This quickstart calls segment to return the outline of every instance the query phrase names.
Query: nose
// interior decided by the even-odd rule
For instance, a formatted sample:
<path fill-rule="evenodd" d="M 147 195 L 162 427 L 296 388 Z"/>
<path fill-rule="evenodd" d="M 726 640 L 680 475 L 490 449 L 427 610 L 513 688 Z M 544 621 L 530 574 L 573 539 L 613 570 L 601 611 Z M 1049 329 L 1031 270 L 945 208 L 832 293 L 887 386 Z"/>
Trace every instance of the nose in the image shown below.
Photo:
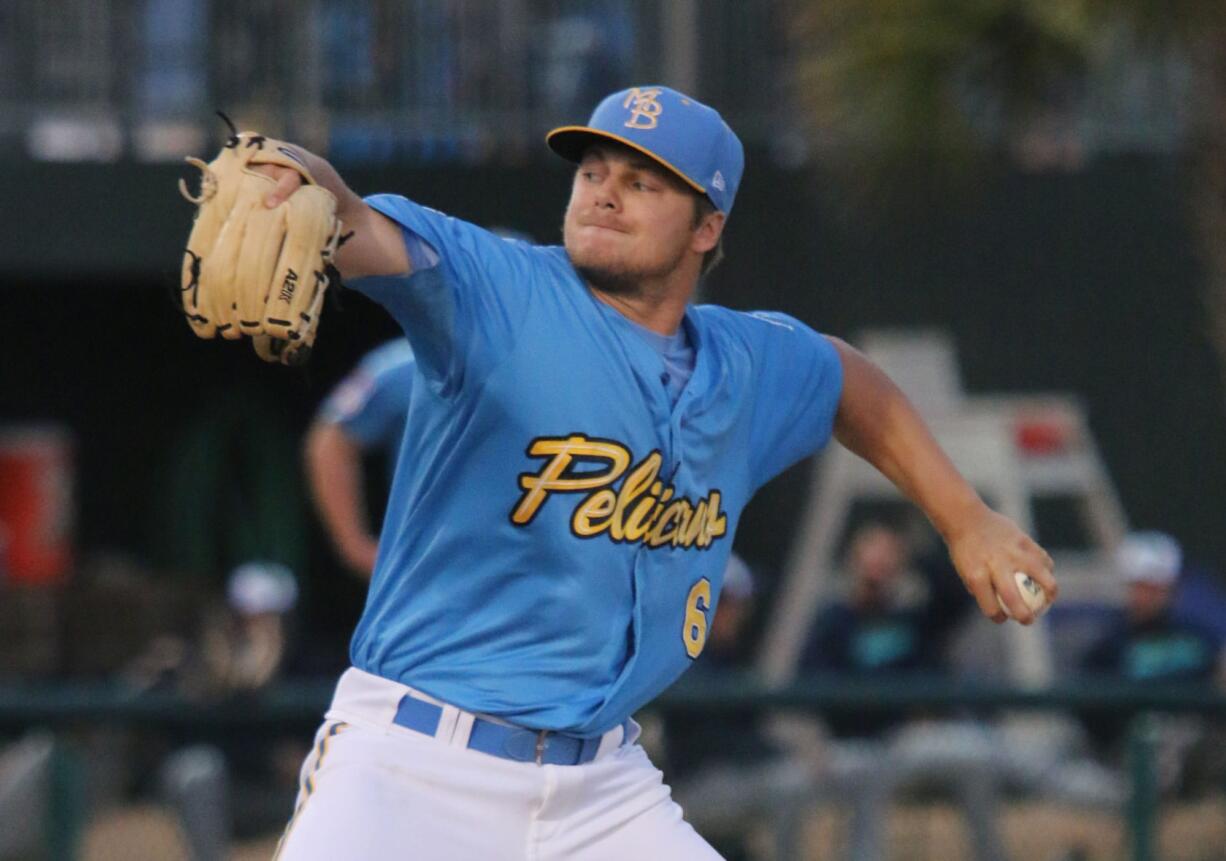
<path fill-rule="evenodd" d="M 593 199 L 593 203 L 597 209 L 617 210 L 619 202 L 612 183 L 606 179 L 597 186 L 594 192 Z"/>

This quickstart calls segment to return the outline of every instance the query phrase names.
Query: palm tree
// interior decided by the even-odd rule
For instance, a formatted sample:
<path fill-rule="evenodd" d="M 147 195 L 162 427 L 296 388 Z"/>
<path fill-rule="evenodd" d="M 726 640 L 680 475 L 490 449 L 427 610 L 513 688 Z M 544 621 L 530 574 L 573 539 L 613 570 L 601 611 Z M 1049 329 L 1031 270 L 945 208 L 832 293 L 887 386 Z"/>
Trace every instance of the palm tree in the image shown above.
<path fill-rule="evenodd" d="M 1212 341 L 1226 382 L 1226 5 L 1219 0 L 797 0 L 792 5 L 797 91 L 824 160 L 844 169 L 835 173 L 856 177 L 858 194 L 886 187 L 895 169 L 913 167 L 918 157 L 931 165 L 972 171 L 983 154 L 1004 151 L 1020 162 L 1041 166 L 1078 160 L 1082 151 L 1075 127 L 1088 79 L 1127 46 L 1142 55 L 1175 55 L 1190 70 L 1187 152 L 1195 179 L 1194 218 L 1200 229 L 1206 272 L 1203 295 Z"/>
<path fill-rule="evenodd" d="M 853 0 L 799 4 L 796 20 L 799 89 L 814 130 L 837 153 L 850 154 L 864 166 L 889 166 L 917 155 L 960 162 L 984 149 L 992 136 L 1014 137 L 1017 126 L 1057 100 L 1061 85 L 1075 80 L 1086 65 L 1084 46 L 1089 40 L 1085 15 L 1072 13 L 1075 4 L 1061 5 L 1059 14 L 1043 14 L 1005 0 L 882 0 L 864 3 Z"/>

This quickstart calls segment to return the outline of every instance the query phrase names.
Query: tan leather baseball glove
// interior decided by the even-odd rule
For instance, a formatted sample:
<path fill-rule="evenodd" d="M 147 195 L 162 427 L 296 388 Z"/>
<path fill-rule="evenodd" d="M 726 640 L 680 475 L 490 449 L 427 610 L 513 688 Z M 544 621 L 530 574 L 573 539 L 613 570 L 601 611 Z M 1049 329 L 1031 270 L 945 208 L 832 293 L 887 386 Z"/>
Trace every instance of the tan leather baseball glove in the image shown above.
<path fill-rule="evenodd" d="M 190 156 L 187 161 L 202 171 L 200 194 L 192 195 L 183 179 L 178 183 L 182 195 L 198 207 L 184 256 L 181 283 L 182 306 L 191 329 L 202 339 L 252 337 L 256 352 L 267 361 L 293 365 L 304 363 L 314 342 L 326 288 L 340 279 L 331 262 L 341 234 L 334 195 L 316 184 L 306 166 L 291 145 L 253 132 L 232 133 L 219 154 L 209 164 Z M 275 187 L 274 179 L 251 168 L 262 163 L 295 169 L 303 176 L 304 185 L 277 207 L 268 210 L 263 201 Z"/>

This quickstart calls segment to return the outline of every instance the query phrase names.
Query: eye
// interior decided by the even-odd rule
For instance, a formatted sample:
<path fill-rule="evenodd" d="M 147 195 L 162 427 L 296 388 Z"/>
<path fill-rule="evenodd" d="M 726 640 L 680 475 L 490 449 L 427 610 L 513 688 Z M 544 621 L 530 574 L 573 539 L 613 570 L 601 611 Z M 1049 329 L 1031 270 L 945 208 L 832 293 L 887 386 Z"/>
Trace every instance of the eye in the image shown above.
<path fill-rule="evenodd" d="M 651 192 L 656 190 L 654 185 L 644 180 L 635 180 L 632 184 L 632 188 L 637 191 Z"/>

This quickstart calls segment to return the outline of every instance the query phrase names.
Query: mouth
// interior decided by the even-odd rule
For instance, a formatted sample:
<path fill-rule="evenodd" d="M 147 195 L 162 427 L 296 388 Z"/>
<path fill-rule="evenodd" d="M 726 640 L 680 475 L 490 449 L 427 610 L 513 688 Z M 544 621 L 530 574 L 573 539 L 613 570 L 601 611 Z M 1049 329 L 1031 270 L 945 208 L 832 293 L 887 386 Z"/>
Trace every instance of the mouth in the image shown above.
<path fill-rule="evenodd" d="M 623 234 L 627 233 L 627 231 L 613 225 L 594 223 L 583 223 L 579 225 L 582 228 L 586 228 Z"/>

